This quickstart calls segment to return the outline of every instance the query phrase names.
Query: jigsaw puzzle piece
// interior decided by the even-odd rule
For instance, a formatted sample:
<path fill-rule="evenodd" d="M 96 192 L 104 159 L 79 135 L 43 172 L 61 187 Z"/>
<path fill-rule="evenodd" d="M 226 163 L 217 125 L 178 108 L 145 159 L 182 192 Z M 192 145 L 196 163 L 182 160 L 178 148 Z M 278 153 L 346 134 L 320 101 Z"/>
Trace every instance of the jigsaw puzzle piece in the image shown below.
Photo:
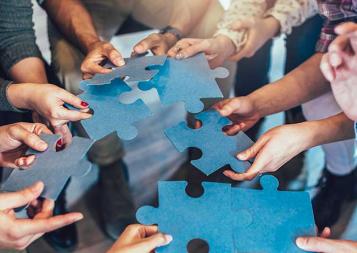
<path fill-rule="evenodd" d="M 80 95 L 79 97 L 90 104 L 90 106 L 94 113 L 90 119 L 81 121 L 82 124 L 91 139 L 98 140 L 115 131 L 121 139 L 128 140 L 134 139 L 137 135 L 137 129 L 132 124 L 151 115 L 149 108 L 144 103 L 141 99 L 131 104 L 123 104 L 119 102 L 119 97 L 123 92 L 131 90 L 129 86 L 120 79 L 114 79 L 111 84 L 96 86 L 90 86 L 84 85 L 82 87 L 85 92 Z"/>
<path fill-rule="evenodd" d="M 238 188 L 232 188 L 232 207 L 233 211 L 239 211 L 246 210 L 252 215 L 252 221 L 247 227 L 247 223 L 242 226 L 240 218 L 234 221 L 234 230 L 235 252 L 240 253 L 253 253 L 257 252 L 272 253 L 288 252 L 291 253 L 298 253 L 305 252 L 295 246 L 295 241 L 298 236 L 315 236 L 315 229 L 314 218 L 309 194 L 305 192 L 285 192 L 277 190 L 279 184 L 277 179 L 272 176 L 263 176 L 260 181 L 264 190 L 257 190 Z"/>
<path fill-rule="evenodd" d="M 237 172 L 242 172 L 250 167 L 250 163 L 246 161 L 242 161 L 235 157 L 237 153 L 245 150 L 255 144 L 242 132 L 235 136 L 229 136 L 225 135 L 222 129 L 225 126 L 231 124 L 231 121 L 227 118 L 221 116 L 217 111 L 211 110 L 200 113 L 195 117 L 202 122 L 202 128 L 194 129 L 189 128 L 185 122 L 182 122 L 178 125 L 165 130 L 166 135 L 179 152 L 183 152 L 186 148 L 192 147 L 200 149 L 202 153 L 201 158 L 190 163 L 207 175 L 209 175 L 221 168 L 229 164 L 233 170 Z"/>
<path fill-rule="evenodd" d="M 200 198 L 193 198 L 187 195 L 185 191 L 188 182 L 159 182 L 159 208 L 147 207 L 143 207 L 138 210 L 137 215 L 137 219 L 140 223 L 148 225 L 158 224 L 160 231 L 172 235 L 174 239 L 170 245 L 157 249 L 157 253 L 168 253 L 187 252 L 187 246 L 189 242 L 195 239 L 200 239 L 207 242 L 210 249 L 210 253 L 233 253 L 231 210 L 231 187 L 229 184 L 209 183 L 203 183 L 204 193 Z"/>
<path fill-rule="evenodd" d="M 155 67 L 163 66 L 168 56 L 144 56 L 146 57 L 141 57 L 125 58 L 126 65 L 119 67 L 117 67 L 112 64 L 107 64 L 106 67 L 114 69 L 110 73 L 106 74 L 96 74 L 92 79 L 84 81 L 83 82 L 88 85 L 99 85 L 110 84 L 112 80 L 119 79 L 124 79 L 128 82 L 147 81 L 153 78 L 159 71 L 158 69 L 153 69 Z"/>
<path fill-rule="evenodd" d="M 184 102 L 187 111 L 193 113 L 201 112 L 204 108 L 204 103 L 200 100 L 203 98 L 223 98 L 223 95 L 219 88 L 215 79 L 228 77 L 229 73 L 228 70 L 220 67 L 213 70 L 210 69 L 208 62 L 204 54 L 199 54 L 195 56 L 187 59 L 179 60 L 172 58 L 168 58 L 165 64 L 161 69 L 160 74 L 155 76 L 151 81 L 139 83 L 139 88 L 143 90 L 148 90 L 153 88 L 157 89 L 162 104 L 167 105 L 171 105 L 180 102 Z"/>
<path fill-rule="evenodd" d="M 86 160 L 85 155 L 94 142 L 91 140 L 78 137 L 74 137 L 71 144 L 63 150 L 56 152 L 56 143 L 61 137 L 58 135 L 41 135 L 41 137 L 48 145 L 48 149 L 44 152 L 38 152 L 30 149 L 27 154 L 36 154 L 36 159 L 29 169 L 22 170 L 18 169 L 12 171 L 10 175 L 1 187 L 1 190 L 7 192 L 15 192 L 31 185 L 41 180 L 45 185 L 44 191 L 41 195 L 41 197 L 56 200 L 68 180 L 72 176 L 81 176 L 86 174 L 91 168 L 91 164 Z"/>

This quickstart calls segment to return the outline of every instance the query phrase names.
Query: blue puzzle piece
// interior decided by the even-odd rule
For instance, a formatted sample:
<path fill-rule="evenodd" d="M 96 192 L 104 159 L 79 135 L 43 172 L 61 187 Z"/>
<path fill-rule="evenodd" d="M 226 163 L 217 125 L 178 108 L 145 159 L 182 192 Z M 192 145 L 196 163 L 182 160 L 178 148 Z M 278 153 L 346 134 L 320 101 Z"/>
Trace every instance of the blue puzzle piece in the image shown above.
<path fill-rule="evenodd" d="M 105 67 L 114 69 L 113 71 L 107 74 L 96 74 L 92 79 L 83 81 L 82 80 L 83 84 L 92 85 L 100 85 L 109 84 L 115 79 L 122 79 L 126 78 L 127 83 L 128 82 L 147 81 L 154 77 L 154 76 L 160 71 L 152 68 L 156 66 L 162 66 L 165 62 L 168 56 L 145 56 L 147 57 L 126 58 L 125 60 L 126 64 L 121 67 L 117 67 L 112 64 L 107 64 Z"/>
<path fill-rule="evenodd" d="M 260 181 L 264 190 L 258 190 L 238 188 L 232 188 L 232 207 L 233 211 L 238 211 L 247 210 L 252 216 L 252 221 L 250 225 L 243 228 L 239 218 L 235 222 L 234 234 L 235 248 L 237 253 L 254 253 L 258 252 L 271 253 L 278 253 L 282 252 L 295 253 L 305 252 L 296 246 L 295 241 L 298 236 L 315 236 L 315 225 L 310 198 L 308 192 L 285 192 L 277 190 L 279 184 L 277 179 L 272 176 L 263 176 Z"/>
<path fill-rule="evenodd" d="M 115 131 L 117 131 L 119 137 L 125 140 L 130 140 L 136 137 L 137 133 L 137 129 L 132 124 L 151 115 L 149 108 L 144 103 L 141 99 L 132 104 L 123 104 L 119 102 L 119 96 L 124 92 L 132 90 L 126 83 L 119 79 L 115 79 L 109 84 L 97 86 L 88 86 L 84 84 L 81 84 L 81 88 L 85 91 L 79 97 L 90 104 L 90 107 L 94 112 L 93 116 L 89 119 L 81 122 L 90 138 L 98 140 Z"/>
<path fill-rule="evenodd" d="M 93 144 L 93 140 L 77 137 L 73 137 L 72 143 L 62 151 L 56 152 L 56 144 L 60 137 L 59 135 L 41 135 L 41 139 L 48 143 L 48 149 L 44 152 L 38 152 L 30 149 L 27 154 L 36 154 L 36 159 L 29 169 L 21 170 L 20 169 L 14 170 L 3 184 L 1 190 L 5 192 L 14 192 L 30 186 L 36 182 L 41 181 L 45 184 L 45 189 L 41 196 L 45 198 L 56 200 L 68 180 L 72 176 L 81 176 L 86 174 L 91 168 L 91 164 L 85 157 L 86 153 Z"/>
<path fill-rule="evenodd" d="M 202 157 L 200 159 L 192 161 L 191 163 L 207 175 L 211 174 L 224 166 L 229 165 L 237 172 L 242 172 L 250 167 L 250 163 L 246 161 L 241 161 L 236 158 L 237 153 L 245 150 L 253 145 L 253 142 L 242 132 L 235 136 L 226 136 L 222 130 L 223 127 L 232 123 L 228 118 L 222 117 L 217 111 L 211 110 L 197 114 L 196 118 L 202 122 L 203 126 L 198 129 L 192 129 L 187 126 L 186 122 L 182 122 L 178 125 L 165 130 L 166 135 L 174 145 L 178 151 L 182 152 L 187 148 L 192 147 L 200 149 L 202 153 Z"/>
<path fill-rule="evenodd" d="M 146 206 L 139 209 L 137 213 L 137 218 L 140 223 L 148 225 L 158 224 L 160 231 L 172 235 L 174 239 L 170 245 L 157 249 L 157 253 L 170 253 L 187 252 L 187 246 L 190 241 L 194 239 L 201 239 L 206 241 L 209 245 L 210 253 L 233 253 L 232 228 L 232 223 L 230 219 L 231 205 L 231 188 L 229 184 L 209 183 L 203 183 L 205 192 L 201 198 L 192 198 L 185 193 L 187 182 L 159 182 L 159 207 L 157 208 Z"/>
<path fill-rule="evenodd" d="M 200 112 L 204 109 L 204 105 L 200 99 L 205 98 L 224 98 L 219 88 L 215 79 L 228 77 L 229 72 L 224 68 L 218 68 L 211 70 L 203 53 L 196 56 L 182 60 L 177 60 L 172 58 L 168 58 L 165 64 L 160 70 L 160 74 L 155 76 L 151 81 L 140 83 L 139 88 L 143 90 L 148 90 L 153 88 L 157 88 L 161 103 L 165 105 L 171 105 L 180 102 L 184 102 L 186 110 L 192 113 L 196 113 Z"/>

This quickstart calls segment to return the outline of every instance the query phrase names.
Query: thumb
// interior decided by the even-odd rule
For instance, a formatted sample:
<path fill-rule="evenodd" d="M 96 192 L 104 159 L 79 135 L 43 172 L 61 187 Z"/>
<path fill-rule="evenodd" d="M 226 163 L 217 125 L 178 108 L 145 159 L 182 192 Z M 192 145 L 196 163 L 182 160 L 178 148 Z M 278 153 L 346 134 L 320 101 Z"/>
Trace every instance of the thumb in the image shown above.
<path fill-rule="evenodd" d="M 125 62 L 121 54 L 111 45 L 111 46 L 106 48 L 104 52 L 105 56 L 114 64 L 119 67 L 125 65 Z"/>
<path fill-rule="evenodd" d="M 10 134 L 11 138 L 25 144 L 29 147 L 38 151 L 45 151 L 48 147 L 47 143 L 42 140 L 39 136 L 34 133 L 31 132 L 23 126 L 21 125 L 17 125 L 11 132 Z M 34 125 L 36 124 L 32 124 L 30 125 Z"/>
<path fill-rule="evenodd" d="M 217 111 L 220 112 L 221 115 L 226 117 L 229 116 L 236 111 L 239 110 L 241 103 L 239 98 L 235 98 L 227 101 L 223 101 L 221 104 L 216 107 Z"/>
<path fill-rule="evenodd" d="M 149 253 L 156 249 L 156 248 L 161 247 L 167 245 L 173 240 L 172 236 L 163 234 L 162 233 L 158 233 L 150 237 L 146 238 L 142 241 L 134 246 L 133 245 L 132 252 L 134 253 L 135 252 Z"/>
<path fill-rule="evenodd" d="M 1 193 L 0 198 L 0 210 L 4 210 L 17 208 L 20 207 L 25 206 L 34 200 L 36 200 L 40 195 L 44 189 L 44 184 L 41 182 L 37 182 L 31 186 L 17 192 L 7 193 Z"/>
<path fill-rule="evenodd" d="M 336 252 L 336 242 L 330 239 L 327 239 L 319 237 L 299 237 L 301 238 L 297 238 L 296 243 L 298 247 L 306 251 L 320 252 L 327 253 L 332 253 Z"/>
<path fill-rule="evenodd" d="M 80 98 L 65 90 L 61 90 L 61 92 L 59 96 L 61 100 L 65 103 L 66 103 L 79 109 L 88 109 L 89 105 L 88 103 L 84 101 Z"/>
<path fill-rule="evenodd" d="M 237 155 L 237 158 L 244 161 L 249 160 L 256 157 L 257 155 L 260 151 L 265 145 L 268 139 L 263 136 L 260 138 L 259 138 L 257 142 L 252 146 L 246 150 L 242 152 Z"/>

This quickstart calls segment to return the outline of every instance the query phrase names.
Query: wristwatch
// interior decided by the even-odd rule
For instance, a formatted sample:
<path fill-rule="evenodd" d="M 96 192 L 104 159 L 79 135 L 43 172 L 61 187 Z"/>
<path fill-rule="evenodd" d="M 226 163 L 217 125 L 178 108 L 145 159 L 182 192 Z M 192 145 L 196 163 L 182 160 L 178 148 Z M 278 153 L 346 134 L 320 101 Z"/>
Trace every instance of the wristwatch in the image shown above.
<path fill-rule="evenodd" d="M 169 33 L 173 34 L 176 38 L 178 40 L 182 39 L 183 35 L 181 31 L 178 29 L 171 26 L 168 26 L 164 28 L 159 31 L 159 34 L 164 34 Z"/>

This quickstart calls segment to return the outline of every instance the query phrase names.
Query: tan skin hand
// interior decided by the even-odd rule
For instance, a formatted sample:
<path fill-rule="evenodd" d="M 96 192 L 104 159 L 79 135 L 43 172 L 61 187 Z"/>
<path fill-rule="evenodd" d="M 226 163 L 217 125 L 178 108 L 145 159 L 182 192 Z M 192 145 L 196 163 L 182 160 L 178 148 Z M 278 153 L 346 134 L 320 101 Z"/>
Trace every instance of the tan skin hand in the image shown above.
<path fill-rule="evenodd" d="M 155 249 L 159 247 L 164 246 L 168 244 L 172 241 L 172 237 L 161 233 L 159 233 L 157 226 L 129 225 L 120 237 L 113 246 L 107 253 L 149 253 L 154 252 Z"/>
<path fill-rule="evenodd" d="M 82 219 L 83 215 L 79 213 L 73 213 L 52 217 L 54 205 L 53 201 L 46 200 L 42 202 L 37 200 L 44 188 L 43 183 L 39 182 L 19 192 L 7 193 L 0 193 L 0 249 L 10 249 L 23 250 L 33 242 L 39 238 L 45 233 L 50 232 L 78 221 Z M 20 219 L 16 218 L 14 210 L 16 208 L 27 206 L 30 205 L 28 209 L 30 218 L 26 219 Z"/>
<path fill-rule="evenodd" d="M 132 55 L 142 54 L 147 52 L 150 51 L 155 55 L 166 55 L 169 50 L 177 41 L 177 39 L 175 35 L 171 33 L 167 33 L 163 34 L 154 33 L 142 40 L 134 46 Z"/>

